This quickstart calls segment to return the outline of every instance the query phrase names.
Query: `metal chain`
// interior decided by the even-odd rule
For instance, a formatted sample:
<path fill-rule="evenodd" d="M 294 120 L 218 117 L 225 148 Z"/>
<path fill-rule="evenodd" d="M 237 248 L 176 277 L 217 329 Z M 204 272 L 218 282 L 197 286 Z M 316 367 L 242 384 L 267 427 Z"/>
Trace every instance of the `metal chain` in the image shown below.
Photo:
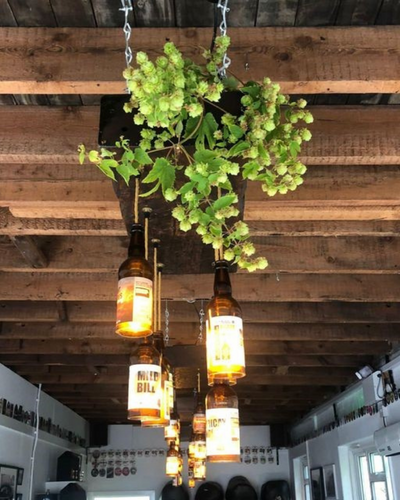
<path fill-rule="evenodd" d="M 199 317 L 200 321 L 199 326 L 199 332 L 197 342 L 198 344 L 202 344 L 203 342 L 203 333 L 204 321 L 204 317 L 205 313 L 203 307 L 203 300 L 201 303 L 201 308 L 199 312 Z"/>
<path fill-rule="evenodd" d="M 125 37 L 125 56 L 127 68 L 129 68 L 133 57 L 133 54 L 129 43 L 132 31 L 129 21 L 129 14 L 133 9 L 131 0 L 121 0 L 122 7 L 118 10 L 123 11 L 125 16 L 125 20 L 123 30 Z"/>
<path fill-rule="evenodd" d="M 218 0 L 217 8 L 221 9 L 221 14 L 222 20 L 219 28 L 221 36 L 226 36 L 228 27 L 227 22 L 227 14 L 230 10 L 228 7 L 229 0 Z M 226 51 L 223 57 L 222 65 L 218 70 L 220 78 L 226 78 L 226 71 L 231 64 L 231 60 L 228 56 Z"/>
<path fill-rule="evenodd" d="M 165 303 L 165 325 L 164 338 L 164 342 L 165 346 L 168 346 L 169 340 L 169 320 L 170 314 L 168 308 L 168 300 L 166 300 Z"/>

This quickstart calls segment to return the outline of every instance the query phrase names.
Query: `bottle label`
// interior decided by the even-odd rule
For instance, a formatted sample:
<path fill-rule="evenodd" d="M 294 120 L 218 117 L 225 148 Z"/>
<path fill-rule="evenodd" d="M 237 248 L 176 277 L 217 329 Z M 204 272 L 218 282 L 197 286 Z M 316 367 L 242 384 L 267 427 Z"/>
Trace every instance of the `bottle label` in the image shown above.
<path fill-rule="evenodd" d="M 206 442 L 207 452 L 207 456 L 213 456 L 236 455 L 240 456 L 240 442 L 239 419 L 239 413 L 238 409 L 228 408 L 215 408 L 206 410 L 207 428 L 207 437 Z"/>
<path fill-rule="evenodd" d="M 204 434 L 206 431 L 206 418 L 204 414 L 202 413 L 195 413 L 193 416 L 193 423 L 192 421 L 193 427 L 193 431 L 196 435 L 197 433 Z"/>
<path fill-rule="evenodd" d="M 170 420 L 170 393 L 172 389 L 169 380 L 165 380 L 164 383 L 163 397 L 164 417 L 166 420 Z"/>
<path fill-rule="evenodd" d="M 214 372 L 214 370 L 221 371 L 229 368 L 233 366 L 237 367 L 241 367 L 245 366 L 245 358 L 243 338 L 243 322 L 242 318 L 234 316 L 218 316 L 207 319 L 207 359 L 208 369 Z"/>
<path fill-rule="evenodd" d="M 153 282 L 149 279 L 141 277 L 128 277 L 119 280 L 118 285 L 117 312 L 117 323 L 133 322 L 134 330 L 140 331 L 149 329 L 150 331 L 152 327 L 153 301 L 152 298 L 153 289 Z"/>
<path fill-rule="evenodd" d="M 161 387 L 161 367 L 156 365 L 147 364 L 130 365 L 128 402 L 128 409 L 148 409 L 161 410 L 161 398 L 162 394 Z"/>

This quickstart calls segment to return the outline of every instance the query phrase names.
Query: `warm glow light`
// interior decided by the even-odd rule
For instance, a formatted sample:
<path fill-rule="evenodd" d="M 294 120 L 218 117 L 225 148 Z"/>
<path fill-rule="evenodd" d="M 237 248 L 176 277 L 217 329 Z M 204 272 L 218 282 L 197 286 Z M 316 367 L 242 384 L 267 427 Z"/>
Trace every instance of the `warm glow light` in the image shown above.
<path fill-rule="evenodd" d="M 180 472 L 181 468 L 181 458 L 178 451 L 175 446 L 172 442 L 168 451 L 166 461 L 166 475 L 173 477 L 177 476 Z"/>
<path fill-rule="evenodd" d="M 206 459 L 207 454 L 206 453 L 206 443 L 205 434 L 194 434 L 191 439 L 188 451 L 189 457 L 195 460 Z"/>
<path fill-rule="evenodd" d="M 150 419 L 142 421 L 142 427 L 168 427 L 170 423 L 170 393 L 171 389 L 170 383 L 168 377 L 168 373 L 162 376 L 162 381 L 161 414 L 159 419 Z"/>
<path fill-rule="evenodd" d="M 154 364 L 135 364 L 130 366 L 129 381 L 128 406 L 128 419 L 133 420 L 149 420 L 159 419 L 161 415 L 161 401 L 162 397 L 161 384 L 161 366 Z"/>
<path fill-rule="evenodd" d="M 203 403 L 198 403 L 195 410 L 193 417 L 192 424 L 193 433 L 196 434 L 205 434 L 206 430 L 206 420 L 205 409 Z"/>
<path fill-rule="evenodd" d="M 194 480 L 205 480 L 206 478 L 206 461 L 204 460 L 196 460 L 194 461 L 193 472 L 193 476 Z"/>
<path fill-rule="evenodd" d="M 180 423 L 179 419 L 175 418 L 171 418 L 170 420 L 170 424 L 164 428 L 164 437 L 168 444 L 171 444 L 171 442 L 175 442 L 178 446 L 179 445 L 180 439 L 179 437 L 180 433 Z"/>
<path fill-rule="evenodd" d="M 117 314 L 116 333 L 125 337 L 144 337 L 152 334 L 153 306 L 153 284 L 151 280 L 143 277 L 127 277 L 119 280 L 118 285 Z"/>
<path fill-rule="evenodd" d="M 243 338 L 243 323 L 242 318 L 234 316 L 212 316 L 212 310 L 208 310 L 209 314 L 207 320 L 207 356 L 208 378 L 209 383 L 211 386 L 216 378 L 223 378 L 228 380 L 231 384 L 236 382 L 236 379 L 245 376 L 245 356 Z"/>

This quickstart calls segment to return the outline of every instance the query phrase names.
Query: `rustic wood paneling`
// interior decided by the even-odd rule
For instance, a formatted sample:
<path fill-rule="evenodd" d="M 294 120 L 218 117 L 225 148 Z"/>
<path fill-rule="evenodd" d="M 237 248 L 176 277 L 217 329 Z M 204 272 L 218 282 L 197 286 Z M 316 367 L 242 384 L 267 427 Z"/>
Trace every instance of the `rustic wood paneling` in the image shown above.
<path fill-rule="evenodd" d="M 0 0 L 0 26 L 5 27 L 17 26 L 17 22 L 13 13 L 7 0 Z"/>
<path fill-rule="evenodd" d="M 174 0 L 146 0 L 142 2 L 133 2 L 136 24 L 140 27 L 170 27 L 175 25 L 175 19 Z M 135 43 L 135 31 L 133 34 L 133 43 Z"/>
<path fill-rule="evenodd" d="M 336 19 L 336 25 L 357 25 L 361 26 L 374 24 L 376 18 L 382 3 L 376 0 L 346 0 L 341 2 Z"/>
<path fill-rule="evenodd" d="M 298 0 L 259 0 L 256 25 L 261 27 L 262 26 L 293 26 L 295 22 L 298 3 Z"/>
<path fill-rule="evenodd" d="M 17 22 L 18 26 L 29 27 L 45 26 L 50 27 L 57 26 L 56 20 L 51 5 L 50 0 L 35 0 L 35 2 L 29 2 L 29 4 L 24 0 L 7 0 L 10 6 Z"/>
<path fill-rule="evenodd" d="M 295 24 L 298 26 L 326 26 L 335 24 L 338 11 L 340 4 L 340 0 L 327 0 L 323 1 L 307 0 L 299 0 Z"/>
<path fill-rule="evenodd" d="M 213 5 L 209 2 L 205 0 L 204 1 L 182 0 L 175 0 L 176 21 L 177 27 L 194 27 L 213 26 L 214 13 Z M 209 30 L 209 38 L 211 43 L 212 32 Z"/>

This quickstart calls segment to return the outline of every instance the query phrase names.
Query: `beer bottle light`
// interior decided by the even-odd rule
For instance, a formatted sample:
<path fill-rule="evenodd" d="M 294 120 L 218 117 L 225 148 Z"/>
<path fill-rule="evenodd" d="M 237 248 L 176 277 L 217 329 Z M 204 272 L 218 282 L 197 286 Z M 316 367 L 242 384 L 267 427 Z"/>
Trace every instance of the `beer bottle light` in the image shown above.
<path fill-rule="evenodd" d="M 132 357 L 133 364 L 130 366 L 129 377 L 128 408 L 128 420 L 139 420 L 141 421 L 160 419 L 161 413 L 162 394 L 161 387 L 161 373 L 160 354 L 155 348 L 153 344 L 146 338 L 138 348 Z"/>
<path fill-rule="evenodd" d="M 167 453 L 166 462 L 166 475 L 168 476 L 175 477 L 179 475 L 181 467 L 181 460 L 176 446 L 174 442 L 171 442 L 170 447 Z"/>
<path fill-rule="evenodd" d="M 205 434 L 206 430 L 206 420 L 205 409 L 204 404 L 201 398 L 200 391 L 197 394 L 197 402 L 193 416 L 192 425 L 194 435 L 195 434 Z"/>
<path fill-rule="evenodd" d="M 228 262 L 224 260 L 220 260 L 215 263 L 214 296 L 208 304 L 206 312 L 207 346 L 207 358 L 208 380 L 209 385 L 213 384 L 215 379 L 224 379 L 230 384 L 235 384 L 237 379 L 245 376 L 245 358 L 243 338 L 243 324 L 241 308 L 237 302 L 232 296 L 232 290 L 228 268 Z"/>
<path fill-rule="evenodd" d="M 124 337 L 136 338 L 141 337 L 145 337 L 151 334 L 153 330 L 153 275 L 151 267 L 145 256 L 144 229 L 142 225 L 136 223 L 132 225 L 130 243 L 128 253 L 128 258 L 121 265 L 118 272 L 118 289 L 116 333 Z"/>
<path fill-rule="evenodd" d="M 238 399 L 235 393 L 229 384 L 229 380 L 222 380 L 216 379 L 212 388 L 209 392 L 206 399 L 206 412 L 207 430 L 206 439 L 207 459 L 211 462 L 240 462 L 240 439 L 239 422 Z"/>

